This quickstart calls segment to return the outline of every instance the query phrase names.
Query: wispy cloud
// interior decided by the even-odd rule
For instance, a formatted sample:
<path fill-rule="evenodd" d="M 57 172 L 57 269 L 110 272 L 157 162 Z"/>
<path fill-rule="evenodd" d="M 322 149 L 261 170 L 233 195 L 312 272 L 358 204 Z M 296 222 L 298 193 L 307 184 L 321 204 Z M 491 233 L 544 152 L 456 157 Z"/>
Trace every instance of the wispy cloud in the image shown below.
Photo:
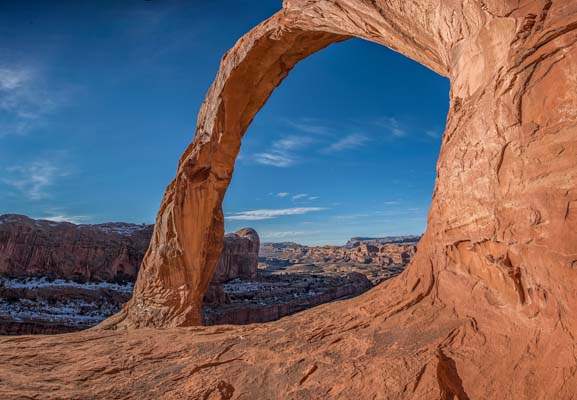
<path fill-rule="evenodd" d="M 312 196 L 306 193 L 300 193 L 302 194 L 298 194 L 294 195 L 291 197 L 293 201 L 304 201 L 306 200 L 311 201 L 315 200 L 319 198 L 319 196 Z"/>
<path fill-rule="evenodd" d="M 317 119 L 307 118 L 303 118 L 297 121 L 288 121 L 288 124 L 292 127 L 302 132 L 311 134 L 320 135 L 325 135 L 330 134 L 334 131 L 326 123 L 322 121 Z"/>
<path fill-rule="evenodd" d="M 279 167 L 289 167 L 295 164 L 299 161 L 299 158 L 295 151 L 307 146 L 315 140 L 305 136 L 291 135 L 273 142 L 269 150 L 265 152 L 255 154 L 254 159 L 257 163 L 270 166 Z"/>
<path fill-rule="evenodd" d="M 266 239 L 275 239 L 291 237 L 307 236 L 319 234 L 322 232 L 320 231 L 274 231 L 272 232 L 264 232 L 261 234 L 261 238 Z"/>
<path fill-rule="evenodd" d="M 341 139 L 325 148 L 320 151 L 326 153 L 333 153 L 338 152 L 355 149 L 364 146 L 369 140 L 369 138 L 363 135 L 359 134 L 351 134 Z"/>
<path fill-rule="evenodd" d="M 39 160 L 26 164 L 13 166 L 5 168 L 5 173 L 9 176 L 6 178 L 0 178 L 0 182 L 16 189 L 28 200 L 40 200 L 50 197 L 49 190 L 59 178 L 70 175 L 70 172 L 53 160 Z"/>
<path fill-rule="evenodd" d="M 61 92 L 52 91 L 45 88 L 39 72 L 29 67 L 0 65 L 0 121 L 0 137 L 12 134 L 24 134 L 36 127 L 44 116 L 56 109 L 61 101 Z"/>
<path fill-rule="evenodd" d="M 300 215 L 306 214 L 312 212 L 322 211 L 327 208 L 315 207 L 295 207 L 297 208 L 279 209 L 268 209 L 252 210 L 235 213 L 226 217 L 226 219 L 231 220 L 266 220 L 276 218 L 281 216 Z"/>
<path fill-rule="evenodd" d="M 285 192 L 278 192 L 280 193 L 276 193 L 276 196 L 280 198 L 288 197 L 287 196 L 291 193 Z"/>
<path fill-rule="evenodd" d="M 357 214 L 337 215 L 332 216 L 331 219 L 337 221 L 348 221 L 359 220 L 357 219 L 372 217 L 372 215 L 367 213 L 359 213 Z"/>
<path fill-rule="evenodd" d="M 395 117 L 383 117 L 377 121 L 377 125 L 386 129 L 395 137 L 402 137 L 407 135 L 407 130 L 403 124 Z"/>
<path fill-rule="evenodd" d="M 285 153 L 277 152 L 272 152 L 268 153 L 267 152 L 263 153 L 259 153 L 255 154 L 254 160 L 258 163 L 264 165 L 272 166 L 282 168 L 291 166 L 295 164 L 296 160 L 291 156 Z"/>
<path fill-rule="evenodd" d="M 426 130 L 425 133 L 425 135 L 434 139 L 439 139 L 437 138 L 441 137 L 441 133 L 435 130 Z"/>
<path fill-rule="evenodd" d="M 61 209 L 55 209 L 51 210 L 45 211 L 44 216 L 34 218 L 47 220 L 57 222 L 67 222 L 75 224 L 80 224 L 88 222 L 90 219 L 90 217 L 86 215 L 69 215 Z"/>

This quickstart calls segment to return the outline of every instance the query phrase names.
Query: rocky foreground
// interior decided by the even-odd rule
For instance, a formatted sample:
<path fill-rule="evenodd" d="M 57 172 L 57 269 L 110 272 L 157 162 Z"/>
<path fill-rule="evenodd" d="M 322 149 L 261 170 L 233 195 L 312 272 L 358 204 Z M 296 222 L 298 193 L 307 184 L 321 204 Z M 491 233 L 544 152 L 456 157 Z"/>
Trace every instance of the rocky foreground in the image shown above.
<path fill-rule="evenodd" d="M 118 311 L 131 298 L 138 269 L 152 234 L 152 226 L 121 223 L 85 225 L 31 219 L 21 215 L 1 215 L 0 220 L 0 334 L 48 334 L 70 332 L 85 329 L 95 325 Z M 412 237 L 413 243 L 393 244 L 382 238 L 380 244 L 370 245 L 357 241 L 353 245 L 339 246 L 310 247 L 294 244 L 261 243 L 255 230 L 247 228 L 225 235 L 223 253 L 204 300 L 203 318 L 205 325 L 242 324 L 271 321 L 328 302 L 358 296 L 384 280 L 400 273 L 414 254 L 416 237 Z"/>

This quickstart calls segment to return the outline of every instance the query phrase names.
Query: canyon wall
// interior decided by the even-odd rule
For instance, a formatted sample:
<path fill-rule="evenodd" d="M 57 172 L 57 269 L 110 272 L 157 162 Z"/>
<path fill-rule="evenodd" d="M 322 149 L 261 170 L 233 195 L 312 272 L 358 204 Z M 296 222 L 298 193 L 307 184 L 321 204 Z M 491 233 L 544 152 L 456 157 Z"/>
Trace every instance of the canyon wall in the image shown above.
<path fill-rule="evenodd" d="M 54 278 L 93 281 L 134 280 L 149 243 L 152 234 L 153 226 L 122 223 L 112 223 L 93 225 L 78 225 L 66 222 L 56 222 L 44 220 L 36 220 L 20 215 L 0 215 L 0 276 L 17 277 L 44 276 Z"/>
<path fill-rule="evenodd" d="M 222 283 L 236 278 L 247 279 L 252 279 L 256 277 L 260 245 L 259 236 L 255 230 L 248 228 L 244 228 L 233 233 L 225 234 L 223 241 L 223 251 L 215 272 L 212 278 L 212 282 L 217 283 Z"/>
<path fill-rule="evenodd" d="M 32 219 L 22 215 L 0 215 L 0 276 L 22 278 L 39 276 L 51 278 L 84 281 L 134 281 L 151 239 L 153 226 L 124 223 L 108 223 L 92 225 L 78 225 L 71 223 Z M 257 232 L 249 228 L 245 228 L 233 233 L 225 235 L 223 250 L 213 277 L 214 283 L 220 283 L 237 278 L 250 279 L 256 276 L 260 242 Z"/>

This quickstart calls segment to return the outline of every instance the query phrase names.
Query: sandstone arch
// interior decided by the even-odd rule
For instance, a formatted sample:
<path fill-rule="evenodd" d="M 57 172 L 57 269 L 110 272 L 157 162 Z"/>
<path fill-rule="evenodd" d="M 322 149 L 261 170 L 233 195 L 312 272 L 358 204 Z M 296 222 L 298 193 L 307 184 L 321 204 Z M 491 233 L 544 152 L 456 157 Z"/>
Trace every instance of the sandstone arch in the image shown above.
<path fill-rule="evenodd" d="M 195 138 L 180 160 L 176 177 L 167 189 L 158 214 L 155 232 L 148 252 L 144 260 L 133 298 L 122 314 L 104 325 L 132 327 L 154 326 L 159 327 L 200 325 L 202 300 L 216 266 L 222 244 L 223 222 L 221 203 L 231 178 L 242 137 L 253 118 L 279 84 L 299 61 L 333 43 L 356 37 L 374 41 L 400 51 L 445 76 L 449 70 L 447 50 L 433 36 L 433 22 L 425 19 L 410 22 L 409 12 L 414 11 L 425 17 L 424 11 L 434 4 L 406 6 L 399 3 L 394 7 L 366 4 L 360 9 L 357 2 L 343 2 L 327 3 L 320 9 L 317 2 L 290 1 L 285 3 L 282 10 L 244 36 L 223 58 L 218 74 L 206 97 L 199 114 Z"/>
<path fill-rule="evenodd" d="M 89 394 L 102 397 L 173 398 L 310 398 L 572 399 L 577 391 L 577 316 L 577 279 L 577 37 L 577 1 L 552 0 L 408 0 L 288 0 L 280 12 L 244 36 L 227 55 L 201 109 L 195 140 L 180 160 L 176 178 L 167 189 L 157 220 L 157 227 L 132 300 L 123 312 L 105 323 L 101 328 L 174 327 L 198 324 L 201 295 L 216 265 L 222 233 L 221 201 L 229 181 L 243 131 L 274 88 L 296 62 L 331 43 L 354 36 L 375 41 L 399 51 L 451 79 L 451 105 L 437 169 L 437 177 L 427 230 L 412 265 L 400 277 L 350 301 L 325 305 L 273 323 L 255 326 L 156 330 L 94 331 L 76 334 L 73 340 L 60 337 L 1 341 L 0 364 L 4 382 L 13 393 L 28 394 L 49 386 L 58 399 Z M 105 371 L 86 375 L 82 359 L 90 348 L 90 371 Z M 32 356 L 40 347 L 46 354 Z"/>

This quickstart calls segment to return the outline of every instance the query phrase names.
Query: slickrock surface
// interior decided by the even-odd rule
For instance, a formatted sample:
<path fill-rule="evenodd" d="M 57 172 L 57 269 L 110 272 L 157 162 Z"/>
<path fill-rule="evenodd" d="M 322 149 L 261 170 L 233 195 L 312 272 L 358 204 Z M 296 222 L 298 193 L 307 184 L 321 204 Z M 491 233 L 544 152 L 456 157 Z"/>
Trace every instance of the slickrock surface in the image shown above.
<path fill-rule="evenodd" d="M 137 280 L 134 296 L 125 311 L 101 327 L 110 329 L 57 336 L 0 338 L 0 397 L 11 398 L 266 399 L 574 399 L 577 392 L 577 278 L 577 3 L 573 0 L 354 0 L 286 0 L 281 11 L 249 32 L 227 53 L 200 112 L 195 140 L 181 158 L 176 178 L 168 188 L 160 209 L 151 246 Z M 451 79 L 450 109 L 437 168 L 437 177 L 427 228 L 412 263 L 403 274 L 352 300 L 327 304 L 266 325 L 178 328 L 200 322 L 202 298 L 218 262 L 223 238 L 222 202 L 245 129 L 270 94 L 298 61 L 330 44 L 356 36 L 389 46 Z"/>

